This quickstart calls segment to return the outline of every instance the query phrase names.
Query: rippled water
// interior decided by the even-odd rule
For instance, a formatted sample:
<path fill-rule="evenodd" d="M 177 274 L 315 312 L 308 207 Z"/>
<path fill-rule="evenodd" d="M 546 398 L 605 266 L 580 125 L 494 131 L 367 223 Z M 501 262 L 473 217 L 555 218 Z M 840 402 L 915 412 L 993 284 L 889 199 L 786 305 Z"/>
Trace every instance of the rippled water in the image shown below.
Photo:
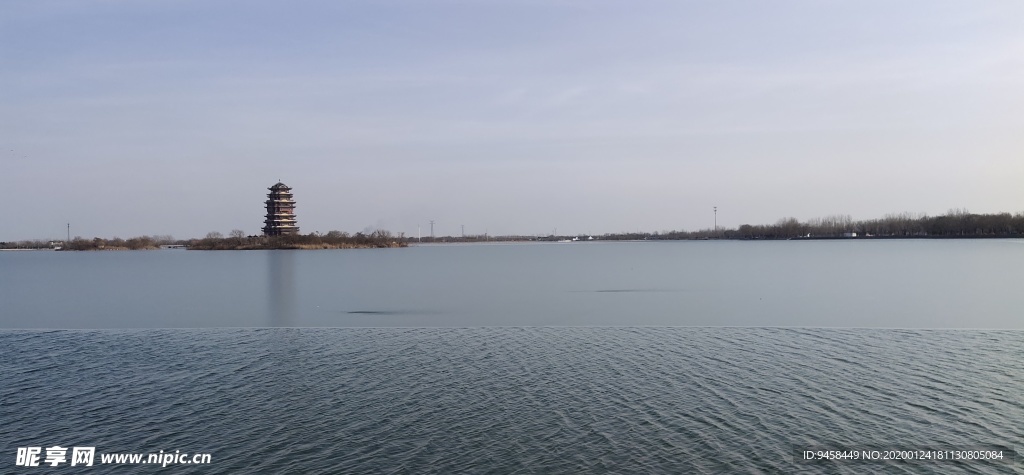
<path fill-rule="evenodd" d="M 792 461 L 793 446 L 824 444 L 915 446 L 1021 445 L 1024 440 L 1024 335 L 1021 331 L 856 329 L 523 327 L 519 328 L 401 328 L 0 331 L 0 442 L 5 473 L 13 468 L 14 446 L 95 445 L 98 452 L 152 452 L 167 450 L 212 453 L 212 465 L 165 468 L 95 466 L 90 473 L 706 473 L 1021 473 L 1021 465 L 976 462 L 812 463 Z M 88 472 L 65 466 L 51 472 Z"/>

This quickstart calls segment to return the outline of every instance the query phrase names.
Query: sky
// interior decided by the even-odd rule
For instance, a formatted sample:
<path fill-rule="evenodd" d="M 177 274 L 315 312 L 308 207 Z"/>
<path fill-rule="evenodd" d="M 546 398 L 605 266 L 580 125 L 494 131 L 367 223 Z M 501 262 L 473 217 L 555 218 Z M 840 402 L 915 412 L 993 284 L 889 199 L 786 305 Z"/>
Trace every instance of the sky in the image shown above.
<path fill-rule="evenodd" d="M 387 230 L 412 236 L 429 233 L 431 219 L 436 235 L 574 234 L 707 229 L 717 225 L 766 224 L 791 216 L 803 220 L 840 213 L 865 220 L 905 211 L 939 215 L 954 207 L 981 214 L 1024 210 L 1024 1 L 867 0 L 745 1 L 464 0 L 238 1 L 202 0 L 6 0 L 0 3 L 0 186 L 7 198 L 0 240 L 61 238 L 70 222 L 72 237 L 163 235 L 186 238 L 239 229 L 251 235 L 261 232 L 267 188 L 280 180 L 293 188 L 302 232 Z"/>

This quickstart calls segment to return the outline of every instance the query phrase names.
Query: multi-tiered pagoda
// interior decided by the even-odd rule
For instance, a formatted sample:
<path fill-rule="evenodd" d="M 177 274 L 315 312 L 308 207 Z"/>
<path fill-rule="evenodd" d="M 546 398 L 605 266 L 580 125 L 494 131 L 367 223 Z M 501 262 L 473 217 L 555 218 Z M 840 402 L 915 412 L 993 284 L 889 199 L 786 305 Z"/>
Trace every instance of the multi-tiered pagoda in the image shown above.
<path fill-rule="evenodd" d="M 266 202 L 266 217 L 263 232 L 265 236 L 294 235 L 299 233 L 294 211 L 295 205 L 290 187 L 280 182 L 269 188 L 268 200 Z"/>

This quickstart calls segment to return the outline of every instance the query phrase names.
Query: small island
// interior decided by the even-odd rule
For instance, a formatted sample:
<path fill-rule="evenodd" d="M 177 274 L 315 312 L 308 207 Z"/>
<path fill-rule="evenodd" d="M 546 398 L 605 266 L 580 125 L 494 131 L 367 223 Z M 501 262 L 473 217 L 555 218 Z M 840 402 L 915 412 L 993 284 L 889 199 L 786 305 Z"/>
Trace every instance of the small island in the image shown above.
<path fill-rule="evenodd" d="M 226 238 L 218 233 L 210 233 L 203 239 L 189 241 L 186 248 L 197 250 L 248 250 L 271 249 L 334 249 L 407 247 L 402 237 L 395 237 L 389 231 L 378 230 L 368 234 L 358 233 L 352 236 L 340 231 L 331 231 L 325 234 L 315 232 L 307 235 L 300 234 L 295 213 L 296 204 L 293 198 L 292 188 L 279 181 L 270 187 L 265 203 L 266 213 L 262 236 L 245 236 L 245 232 L 238 230 L 232 231 Z"/>
<path fill-rule="evenodd" d="M 238 232 L 234 232 L 226 238 L 216 233 L 210 233 L 206 238 L 190 240 L 185 246 L 189 249 L 196 250 L 256 250 L 279 249 L 346 249 L 369 248 L 389 248 L 408 247 L 405 239 L 383 230 L 378 230 L 369 234 L 359 233 L 352 235 L 339 231 L 331 231 L 325 234 L 313 233 L 305 235 L 295 234 L 268 236 L 245 236 Z"/>

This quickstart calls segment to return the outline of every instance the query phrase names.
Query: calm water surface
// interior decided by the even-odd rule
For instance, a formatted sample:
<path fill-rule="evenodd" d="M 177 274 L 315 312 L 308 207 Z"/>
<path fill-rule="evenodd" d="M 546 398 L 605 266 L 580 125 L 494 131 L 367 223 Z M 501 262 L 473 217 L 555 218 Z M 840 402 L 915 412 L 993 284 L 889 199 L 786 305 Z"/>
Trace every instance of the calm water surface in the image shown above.
<path fill-rule="evenodd" d="M 1023 473 L 1022 463 L 794 462 L 793 449 L 814 445 L 906 447 L 1024 447 L 1024 337 L 1021 298 L 1024 246 L 1016 241 L 596 243 L 549 245 L 428 246 L 393 250 L 245 252 L 164 251 L 92 253 L 0 252 L 0 381 L 0 473 Z M 95 445 L 98 452 L 211 452 L 214 462 L 205 466 L 110 466 L 15 469 L 17 446 Z"/>
<path fill-rule="evenodd" d="M 866 241 L 682 242 L 422 246 L 404 249 L 299 251 L 0 252 L 0 328 L 179 328 L 295 326 L 339 327 L 610 326 L 739 326 L 981 328 L 1024 329 L 1024 240 L 914 240 L 910 241 Z"/>

